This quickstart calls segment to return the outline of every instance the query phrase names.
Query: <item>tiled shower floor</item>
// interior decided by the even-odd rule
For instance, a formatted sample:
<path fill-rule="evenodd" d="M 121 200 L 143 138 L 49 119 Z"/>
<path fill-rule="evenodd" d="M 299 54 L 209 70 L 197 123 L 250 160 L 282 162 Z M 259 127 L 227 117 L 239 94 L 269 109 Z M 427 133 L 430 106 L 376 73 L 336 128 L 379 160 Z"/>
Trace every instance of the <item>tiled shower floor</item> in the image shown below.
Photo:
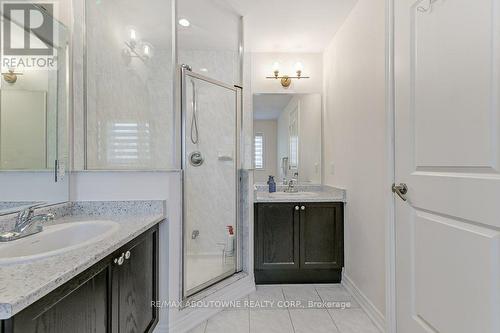
<path fill-rule="evenodd" d="M 242 300 L 240 307 L 228 308 L 189 332 L 190 333 L 321 333 L 380 333 L 368 317 L 351 296 L 340 284 L 325 284 L 323 285 L 275 285 L 257 286 L 257 291 Z"/>
<path fill-rule="evenodd" d="M 214 255 L 187 255 L 186 270 L 186 280 L 187 290 L 189 290 L 215 278 L 229 271 L 234 271 L 235 267 L 235 257 L 227 257 L 224 261 L 221 254 L 220 256 Z"/>

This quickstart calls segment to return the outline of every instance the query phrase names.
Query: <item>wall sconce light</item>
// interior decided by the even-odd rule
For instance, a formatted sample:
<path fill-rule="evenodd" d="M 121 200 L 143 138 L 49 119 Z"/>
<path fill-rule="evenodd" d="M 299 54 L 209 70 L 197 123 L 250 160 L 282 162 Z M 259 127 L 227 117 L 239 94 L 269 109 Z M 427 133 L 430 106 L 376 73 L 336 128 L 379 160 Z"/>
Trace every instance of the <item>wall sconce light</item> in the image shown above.
<path fill-rule="evenodd" d="M 291 85 L 292 79 L 308 79 L 311 77 L 306 76 L 302 76 L 303 67 L 302 63 L 298 62 L 295 64 L 295 68 L 296 76 L 294 76 L 284 75 L 280 76 L 280 66 L 278 62 L 275 62 L 272 67 L 273 72 L 274 76 L 269 76 L 265 78 L 270 79 L 280 79 L 281 84 L 284 88 L 288 88 Z"/>
<path fill-rule="evenodd" d="M 153 48 L 151 44 L 147 42 L 139 40 L 137 34 L 137 30 L 131 26 L 128 30 L 128 41 L 125 41 L 124 43 L 126 47 L 123 50 L 123 55 L 126 60 L 128 65 L 131 62 L 132 58 L 137 58 L 144 63 L 152 58 L 153 52 Z"/>
<path fill-rule="evenodd" d="M 1 73 L 5 82 L 12 84 L 16 83 L 19 75 L 23 75 L 23 73 L 16 72 L 15 73 L 13 69 L 9 69 L 8 72 L 2 73 Z"/>

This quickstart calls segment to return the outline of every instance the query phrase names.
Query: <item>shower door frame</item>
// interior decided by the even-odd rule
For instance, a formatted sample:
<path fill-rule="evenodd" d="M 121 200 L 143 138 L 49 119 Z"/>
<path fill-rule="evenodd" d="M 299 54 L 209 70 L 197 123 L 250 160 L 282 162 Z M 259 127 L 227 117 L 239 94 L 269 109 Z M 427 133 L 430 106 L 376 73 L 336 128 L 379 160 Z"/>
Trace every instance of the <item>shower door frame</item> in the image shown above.
<path fill-rule="evenodd" d="M 181 264 L 181 299 L 185 300 L 210 287 L 242 271 L 242 240 L 240 208 L 240 192 L 241 172 L 242 168 L 240 154 L 241 149 L 242 123 L 242 87 L 235 85 L 230 85 L 192 71 L 191 66 L 183 64 L 179 66 L 180 72 L 180 99 L 181 103 L 180 107 L 181 113 L 180 119 L 181 151 L 181 207 Z M 235 268 L 234 272 L 225 273 L 207 281 L 192 289 L 190 293 L 186 289 L 186 258 L 185 238 L 186 234 L 185 211 L 185 171 L 188 163 L 187 159 L 186 142 L 187 107 L 188 107 L 186 94 L 187 90 L 186 86 L 187 76 L 196 79 L 233 91 L 235 95 L 235 157 L 234 161 L 235 183 L 235 195 L 236 203 L 235 207 L 236 245 L 235 243 L 236 257 Z"/>

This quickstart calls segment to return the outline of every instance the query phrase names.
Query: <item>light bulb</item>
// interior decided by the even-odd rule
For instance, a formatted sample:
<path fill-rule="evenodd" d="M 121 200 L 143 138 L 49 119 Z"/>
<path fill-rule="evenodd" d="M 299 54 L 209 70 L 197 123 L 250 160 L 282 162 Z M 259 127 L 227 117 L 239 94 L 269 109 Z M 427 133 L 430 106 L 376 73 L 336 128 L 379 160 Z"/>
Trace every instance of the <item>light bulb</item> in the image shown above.
<path fill-rule="evenodd" d="M 150 54 L 150 49 L 149 45 L 144 45 L 143 51 L 144 55 L 149 56 Z"/>
<path fill-rule="evenodd" d="M 297 62 L 295 65 L 295 71 L 298 72 L 300 71 L 301 73 L 303 70 L 303 64 L 301 62 Z"/>
<path fill-rule="evenodd" d="M 181 20 L 180 18 L 178 22 L 181 26 L 185 27 L 189 27 L 190 26 L 190 22 L 187 19 L 183 18 Z"/>
<path fill-rule="evenodd" d="M 274 62 L 272 68 L 273 72 L 279 72 L 280 66 L 281 65 L 277 62 Z"/>
<path fill-rule="evenodd" d="M 135 41 L 137 37 L 136 34 L 136 30 L 132 28 L 130 30 L 130 40 Z"/>

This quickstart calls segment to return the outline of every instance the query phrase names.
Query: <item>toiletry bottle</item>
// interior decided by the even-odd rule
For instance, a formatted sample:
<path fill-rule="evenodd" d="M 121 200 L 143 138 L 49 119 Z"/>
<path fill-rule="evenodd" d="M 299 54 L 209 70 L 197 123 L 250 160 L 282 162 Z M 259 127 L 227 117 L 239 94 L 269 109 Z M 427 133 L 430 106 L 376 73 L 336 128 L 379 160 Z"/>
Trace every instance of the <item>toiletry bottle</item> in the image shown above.
<path fill-rule="evenodd" d="M 274 180 L 274 176 L 271 176 L 270 174 L 269 179 L 267 183 L 269 186 L 269 193 L 271 193 L 276 192 L 276 184 Z"/>
<path fill-rule="evenodd" d="M 234 228 L 232 225 L 228 225 L 227 228 L 228 231 L 226 239 L 226 245 L 225 250 L 227 255 L 229 256 L 233 256 L 234 254 L 234 238 L 235 240 Z"/>

